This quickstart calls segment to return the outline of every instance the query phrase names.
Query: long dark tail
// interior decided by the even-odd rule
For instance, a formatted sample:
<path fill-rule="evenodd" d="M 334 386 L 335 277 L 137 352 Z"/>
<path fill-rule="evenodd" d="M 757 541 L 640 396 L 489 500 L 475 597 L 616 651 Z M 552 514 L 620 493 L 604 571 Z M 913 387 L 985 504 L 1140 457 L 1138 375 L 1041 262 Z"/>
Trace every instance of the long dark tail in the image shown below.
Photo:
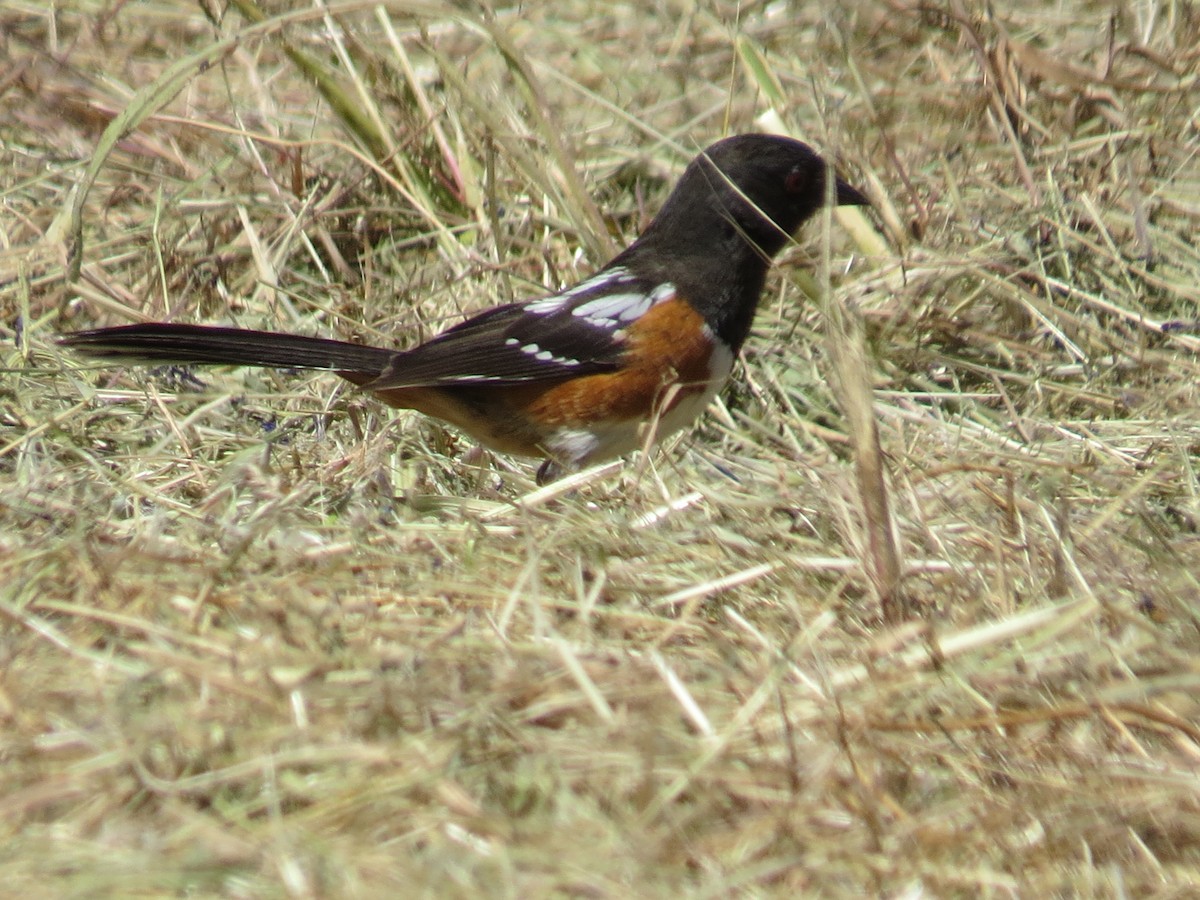
<path fill-rule="evenodd" d="M 181 364 L 218 364 L 292 368 L 327 369 L 347 373 L 381 374 L 397 352 L 333 340 L 243 329 L 159 323 L 149 323 L 78 332 L 61 336 L 59 342 L 83 354 L 94 357 L 148 363 Z"/>

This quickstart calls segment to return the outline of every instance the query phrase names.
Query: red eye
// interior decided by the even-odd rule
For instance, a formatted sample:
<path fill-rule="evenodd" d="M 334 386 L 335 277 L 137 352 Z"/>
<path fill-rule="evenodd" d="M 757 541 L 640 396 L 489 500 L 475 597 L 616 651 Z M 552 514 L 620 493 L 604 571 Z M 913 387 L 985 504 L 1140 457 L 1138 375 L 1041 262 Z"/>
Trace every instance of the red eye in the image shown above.
<path fill-rule="evenodd" d="M 786 175 L 784 187 L 787 193 L 792 194 L 797 194 L 802 192 L 807 182 L 806 176 L 798 169 L 794 169 Z"/>

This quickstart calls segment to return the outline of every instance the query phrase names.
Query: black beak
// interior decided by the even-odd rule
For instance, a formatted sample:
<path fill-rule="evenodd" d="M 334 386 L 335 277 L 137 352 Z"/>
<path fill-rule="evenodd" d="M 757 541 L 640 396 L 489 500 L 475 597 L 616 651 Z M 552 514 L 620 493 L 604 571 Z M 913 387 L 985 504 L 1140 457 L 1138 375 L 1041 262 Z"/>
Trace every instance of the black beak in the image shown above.
<path fill-rule="evenodd" d="M 836 205 L 841 206 L 870 206 L 869 202 L 865 196 L 858 190 L 847 183 L 838 177 L 835 182 L 836 186 Z"/>

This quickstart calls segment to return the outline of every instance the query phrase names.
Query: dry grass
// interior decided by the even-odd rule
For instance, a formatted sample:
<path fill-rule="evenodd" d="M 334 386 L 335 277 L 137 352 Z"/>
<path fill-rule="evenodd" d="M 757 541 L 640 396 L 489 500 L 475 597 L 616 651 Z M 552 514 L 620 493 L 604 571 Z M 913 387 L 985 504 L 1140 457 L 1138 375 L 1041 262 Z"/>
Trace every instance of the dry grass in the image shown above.
<path fill-rule="evenodd" d="M 1184 2 L 1009 4 L 994 16 L 966 3 L 666 4 L 599 16 L 570 1 L 485 14 L 403 2 L 264 9 L 151 1 L 124 5 L 3 3 L 1 326 L 7 370 L 0 392 L 0 881 L 11 894 L 252 896 L 756 894 L 1174 897 L 1200 892 L 1200 331 L 1198 14 Z M 786 128 L 831 152 L 877 203 L 871 218 L 814 228 L 774 278 L 738 379 L 698 430 L 652 458 L 584 476 L 571 491 L 535 492 L 529 466 L 483 458 L 437 424 L 384 410 L 325 376 L 249 371 L 146 372 L 83 368 L 52 344 L 59 330 L 166 316 L 402 343 L 418 340 L 457 314 L 584 275 L 643 223 L 695 147 L 759 122 Z"/>

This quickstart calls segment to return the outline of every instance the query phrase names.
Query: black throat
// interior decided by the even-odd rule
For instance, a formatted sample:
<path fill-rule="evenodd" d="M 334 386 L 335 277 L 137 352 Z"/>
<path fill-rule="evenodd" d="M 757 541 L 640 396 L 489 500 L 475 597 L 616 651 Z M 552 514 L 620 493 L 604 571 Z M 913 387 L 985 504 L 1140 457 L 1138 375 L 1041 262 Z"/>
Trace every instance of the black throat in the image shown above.
<path fill-rule="evenodd" d="M 681 296 L 695 307 L 718 338 L 736 353 L 748 335 L 770 264 L 770 259 L 787 238 L 779 233 L 776 246 L 763 247 L 757 242 L 774 243 L 753 238 L 728 219 L 723 217 L 705 229 L 674 228 L 674 219 L 655 223 L 633 244 L 612 261 L 612 265 L 625 267 L 640 276 L 655 282 L 672 282 Z M 710 209 L 705 217 L 713 218 Z"/>

